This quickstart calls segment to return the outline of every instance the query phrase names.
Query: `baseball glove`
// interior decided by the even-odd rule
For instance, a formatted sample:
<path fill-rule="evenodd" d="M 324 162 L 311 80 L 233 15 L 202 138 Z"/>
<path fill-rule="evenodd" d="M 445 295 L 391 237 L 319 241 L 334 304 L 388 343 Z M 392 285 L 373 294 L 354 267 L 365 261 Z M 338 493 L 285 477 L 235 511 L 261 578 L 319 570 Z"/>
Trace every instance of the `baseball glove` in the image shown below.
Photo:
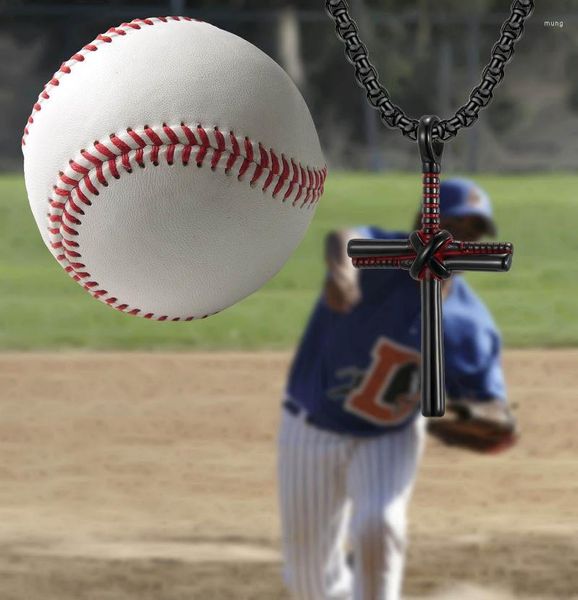
<path fill-rule="evenodd" d="M 516 420 L 504 402 L 496 400 L 488 401 L 475 401 L 462 400 L 448 402 L 446 417 L 428 420 L 428 430 L 431 435 L 447 445 L 463 448 L 480 453 L 499 453 L 513 446 L 519 438 L 519 433 Z"/>

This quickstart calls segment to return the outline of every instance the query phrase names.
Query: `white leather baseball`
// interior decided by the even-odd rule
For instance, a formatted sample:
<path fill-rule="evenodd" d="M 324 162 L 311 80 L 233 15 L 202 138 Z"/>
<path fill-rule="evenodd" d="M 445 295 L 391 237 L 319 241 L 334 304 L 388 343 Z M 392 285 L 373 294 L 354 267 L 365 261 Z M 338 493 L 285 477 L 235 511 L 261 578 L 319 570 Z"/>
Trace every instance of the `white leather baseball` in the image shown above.
<path fill-rule="evenodd" d="M 140 19 L 109 30 L 68 60 L 45 87 L 31 115 L 23 137 L 25 179 L 31 207 L 46 245 L 68 273 L 96 298 L 126 313 L 162 320 L 188 320 L 216 313 L 255 291 L 280 269 L 304 235 L 322 191 L 326 170 L 316 130 L 304 100 L 290 78 L 272 59 L 243 39 L 208 24 L 183 17 Z"/>

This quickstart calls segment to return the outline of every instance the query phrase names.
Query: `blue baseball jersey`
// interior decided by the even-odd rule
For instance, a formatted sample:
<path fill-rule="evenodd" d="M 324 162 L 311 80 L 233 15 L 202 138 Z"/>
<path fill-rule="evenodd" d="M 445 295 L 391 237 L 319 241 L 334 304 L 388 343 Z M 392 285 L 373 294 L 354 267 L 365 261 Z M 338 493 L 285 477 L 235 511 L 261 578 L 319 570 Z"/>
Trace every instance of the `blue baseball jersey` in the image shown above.
<path fill-rule="evenodd" d="M 326 430 L 357 436 L 370 436 L 406 426 L 419 414 L 420 308 L 419 284 L 403 270 L 363 270 L 359 272 L 362 299 L 348 314 L 339 314 L 328 308 L 322 295 L 316 304 L 293 362 L 287 386 L 287 398 L 306 411 L 311 422 Z M 453 399 L 505 399 L 506 395 L 501 360 L 501 341 L 499 332 L 488 310 L 460 275 L 455 275 L 443 304 L 446 386 L 448 396 Z M 373 227 L 358 230 L 359 237 L 382 239 L 405 239 L 408 233 L 386 231 Z"/>

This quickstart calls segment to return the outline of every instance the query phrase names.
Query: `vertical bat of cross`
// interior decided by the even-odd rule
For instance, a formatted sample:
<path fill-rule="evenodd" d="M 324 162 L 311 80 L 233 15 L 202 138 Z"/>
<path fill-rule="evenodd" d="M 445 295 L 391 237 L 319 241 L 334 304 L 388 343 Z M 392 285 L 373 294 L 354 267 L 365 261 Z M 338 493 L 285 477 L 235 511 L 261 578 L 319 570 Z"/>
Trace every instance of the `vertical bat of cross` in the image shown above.
<path fill-rule="evenodd" d="M 417 135 L 417 140 L 422 163 L 423 180 L 422 229 L 412 232 L 407 240 L 351 240 L 348 245 L 348 253 L 355 267 L 361 269 L 407 269 L 412 278 L 420 283 L 421 309 L 421 407 L 423 416 L 434 417 L 443 416 L 445 411 L 445 391 L 442 316 L 441 282 L 457 271 L 509 271 L 512 262 L 513 246 L 509 243 L 480 243 L 456 241 L 448 231 L 440 229 L 440 178 L 443 143 L 434 137 L 433 132 L 440 119 L 435 116 L 425 116 L 420 119 Z"/>

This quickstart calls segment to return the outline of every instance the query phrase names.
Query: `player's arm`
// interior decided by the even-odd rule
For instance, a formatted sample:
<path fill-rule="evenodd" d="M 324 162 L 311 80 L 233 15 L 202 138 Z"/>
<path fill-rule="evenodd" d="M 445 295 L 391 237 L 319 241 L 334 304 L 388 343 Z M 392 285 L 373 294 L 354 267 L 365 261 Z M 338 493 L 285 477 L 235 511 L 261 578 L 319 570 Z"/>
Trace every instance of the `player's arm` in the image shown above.
<path fill-rule="evenodd" d="M 323 293 L 325 302 L 331 310 L 343 314 L 348 312 L 361 300 L 361 295 L 359 283 L 359 270 L 354 268 L 351 260 L 347 254 L 347 245 L 349 240 L 359 237 L 359 231 L 355 229 L 345 229 L 331 232 L 325 238 L 325 259 L 327 270 L 327 274 Z"/>

